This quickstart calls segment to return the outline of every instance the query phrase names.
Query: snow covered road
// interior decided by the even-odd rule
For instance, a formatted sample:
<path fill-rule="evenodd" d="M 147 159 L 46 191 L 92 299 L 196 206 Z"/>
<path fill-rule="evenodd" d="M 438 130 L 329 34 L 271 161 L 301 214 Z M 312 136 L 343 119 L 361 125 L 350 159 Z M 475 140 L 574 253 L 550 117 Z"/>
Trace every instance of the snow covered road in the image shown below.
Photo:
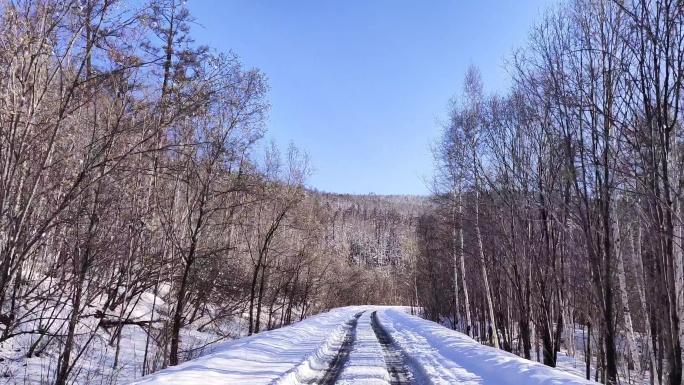
<path fill-rule="evenodd" d="M 420 318 L 406 314 L 403 308 L 373 307 L 369 306 L 340 308 L 310 318 L 294 325 L 227 343 L 212 354 L 137 380 L 133 384 L 157 385 L 166 384 L 269 384 L 278 385 L 301 384 L 362 384 L 393 385 L 397 384 L 548 385 L 594 384 L 576 376 L 529 361 L 503 351 L 483 346 L 466 336 Z"/>

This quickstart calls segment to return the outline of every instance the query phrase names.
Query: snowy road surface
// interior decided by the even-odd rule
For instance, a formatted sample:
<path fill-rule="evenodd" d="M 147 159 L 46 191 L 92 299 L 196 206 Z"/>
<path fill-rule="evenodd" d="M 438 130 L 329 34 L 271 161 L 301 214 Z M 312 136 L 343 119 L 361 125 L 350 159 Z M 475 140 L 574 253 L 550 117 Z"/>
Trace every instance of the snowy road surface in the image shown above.
<path fill-rule="evenodd" d="M 393 384 L 542 385 L 594 384 L 576 376 L 523 359 L 515 355 L 481 345 L 464 335 L 406 313 L 402 308 L 374 307 L 342 307 L 310 318 L 302 322 L 283 328 L 227 343 L 211 354 L 139 379 L 131 384 L 159 385 L 164 384 L 223 384 L 268 384 L 277 385 L 300 384 Z"/>

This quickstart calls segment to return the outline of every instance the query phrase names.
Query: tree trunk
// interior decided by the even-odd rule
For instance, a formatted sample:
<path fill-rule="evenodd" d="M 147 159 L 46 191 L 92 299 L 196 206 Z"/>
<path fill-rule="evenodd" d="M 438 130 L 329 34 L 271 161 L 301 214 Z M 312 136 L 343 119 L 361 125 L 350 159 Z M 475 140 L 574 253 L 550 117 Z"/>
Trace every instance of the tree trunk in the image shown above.
<path fill-rule="evenodd" d="M 592 358 L 591 342 L 592 326 L 591 321 L 588 321 L 586 325 L 587 327 L 587 334 L 585 344 L 585 361 L 586 379 L 589 380 L 591 379 L 591 356 Z"/>
<path fill-rule="evenodd" d="M 182 326 L 184 306 L 190 272 L 194 262 L 197 245 L 197 234 L 198 230 L 196 230 L 192 237 L 191 244 L 187 259 L 185 261 L 183 274 L 176 300 L 176 305 L 173 318 L 171 336 L 171 341 L 169 357 L 169 365 L 172 366 L 178 365 L 179 361 L 180 330 Z M 198 229 L 201 225 L 201 218 L 198 224 Z"/>
<path fill-rule="evenodd" d="M 459 314 L 460 310 L 459 297 L 458 274 L 458 257 L 457 255 L 458 249 L 457 224 L 456 219 L 456 200 L 459 195 L 454 187 L 452 190 L 452 198 L 454 201 L 452 204 L 452 235 L 453 267 L 454 307 L 453 318 L 454 316 L 453 329 L 457 330 L 457 325 L 461 325 Z M 460 330 L 463 330 L 462 326 Z"/>
<path fill-rule="evenodd" d="M 478 174 L 476 170 L 475 175 L 476 183 L 475 190 L 475 227 L 481 265 L 485 294 L 487 301 L 488 313 L 491 324 L 493 344 L 494 347 L 498 349 L 499 345 L 498 334 L 495 317 L 492 294 L 489 283 L 483 246 L 479 220 L 479 189 Z"/>
<path fill-rule="evenodd" d="M 641 372 L 640 359 L 635 340 L 631 314 L 629 303 L 622 249 L 622 239 L 620 233 L 619 221 L 616 209 L 612 210 L 613 220 L 613 237 L 614 249 L 618 265 L 618 277 L 620 289 L 620 294 L 623 310 L 623 315 L 625 323 L 625 331 L 627 335 L 627 341 L 630 358 L 635 370 L 638 382 L 641 382 Z"/>
<path fill-rule="evenodd" d="M 460 270 L 464 295 L 464 302 L 466 317 L 465 333 L 471 337 L 473 336 L 472 329 L 471 309 L 470 308 L 469 297 L 467 284 L 465 279 L 466 275 L 465 264 L 465 255 L 464 232 L 463 209 L 463 197 L 460 185 L 458 190 L 460 226 L 459 228 L 460 248 Z"/>

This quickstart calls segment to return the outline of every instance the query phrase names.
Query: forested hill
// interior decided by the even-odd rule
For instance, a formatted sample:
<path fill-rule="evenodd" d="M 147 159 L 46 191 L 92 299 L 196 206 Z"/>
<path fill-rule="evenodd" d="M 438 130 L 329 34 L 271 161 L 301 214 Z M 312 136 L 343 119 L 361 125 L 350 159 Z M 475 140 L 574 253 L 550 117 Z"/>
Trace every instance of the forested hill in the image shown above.
<path fill-rule="evenodd" d="M 311 191 L 307 200 L 320 210 L 317 215 L 323 227 L 325 242 L 325 252 L 336 265 L 335 272 L 337 288 L 333 298 L 326 298 L 326 307 L 368 303 L 381 304 L 405 304 L 412 300 L 414 291 L 412 275 L 416 256 L 415 229 L 419 216 L 426 212 L 430 201 L 428 197 L 422 196 L 392 195 L 356 195 L 327 193 Z"/>

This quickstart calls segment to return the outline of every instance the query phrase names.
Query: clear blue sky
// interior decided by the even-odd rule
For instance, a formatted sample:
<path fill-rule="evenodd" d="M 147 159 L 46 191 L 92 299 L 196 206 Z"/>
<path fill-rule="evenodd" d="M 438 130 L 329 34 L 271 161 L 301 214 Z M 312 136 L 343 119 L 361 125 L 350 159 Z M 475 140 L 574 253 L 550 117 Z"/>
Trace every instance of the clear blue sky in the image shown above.
<path fill-rule="evenodd" d="M 272 105 L 267 134 L 283 148 L 291 141 L 309 153 L 316 170 L 307 185 L 323 191 L 346 193 L 407 194 L 427 194 L 428 190 L 421 177 L 431 175 L 433 164 L 427 145 L 440 134 L 438 121 L 444 117 L 449 99 L 460 91 L 462 77 L 471 62 L 480 67 L 487 91 L 507 89 L 510 79 L 501 64 L 513 49 L 522 45 L 532 24 L 539 18 L 549 1 L 545 0 L 307 0 L 303 1 L 261 0 L 192 0 L 186 4 L 201 26 L 192 29 L 198 43 L 211 45 L 221 51 L 233 50 L 247 67 L 258 67 L 267 74 L 271 88 L 269 99 Z"/>

